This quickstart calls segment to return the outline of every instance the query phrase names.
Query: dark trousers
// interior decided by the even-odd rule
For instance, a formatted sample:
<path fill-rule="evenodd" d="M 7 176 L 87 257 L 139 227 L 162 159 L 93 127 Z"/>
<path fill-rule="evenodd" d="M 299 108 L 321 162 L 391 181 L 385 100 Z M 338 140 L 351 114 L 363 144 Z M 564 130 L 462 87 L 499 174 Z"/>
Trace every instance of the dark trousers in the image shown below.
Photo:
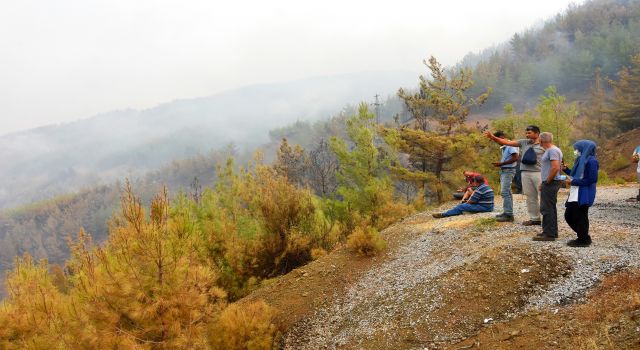
<path fill-rule="evenodd" d="M 543 234 L 547 236 L 554 237 L 558 237 L 557 210 L 557 196 L 561 183 L 560 181 L 553 181 L 548 184 L 544 182 L 541 184 L 540 199 L 540 211 L 542 215 L 542 224 Z"/>
<path fill-rule="evenodd" d="M 567 223 L 571 228 L 572 230 L 576 232 L 579 241 L 591 241 L 591 237 L 589 235 L 589 226 L 588 211 L 589 207 L 585 205 L 580 205 L 576 202 L 569 202 L 566 204 L 566 208 L 564 216 Z"/>

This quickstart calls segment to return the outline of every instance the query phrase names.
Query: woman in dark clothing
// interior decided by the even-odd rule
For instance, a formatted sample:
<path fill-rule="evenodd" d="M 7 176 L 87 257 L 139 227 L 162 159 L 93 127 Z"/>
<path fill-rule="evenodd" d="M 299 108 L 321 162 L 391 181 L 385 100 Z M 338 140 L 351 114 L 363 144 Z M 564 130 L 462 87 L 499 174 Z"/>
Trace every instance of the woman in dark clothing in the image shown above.
<path fill-rule="evenodd" d="M 574 144 L 576 159 L 572 169 L 565 166 L 563 170 L 571 177 L 567 180 L 571 185 L 569 198 L 566 203 L 565 218 L 567 223 L 576 233 L 578 238 L 570 241 L 566 244 L 573 247 L 585 247 L 591 245 L 591 238 L 589 235 L 589 227 L 588 210 L 595 200 L 596 192 L 596 185 L 598 178 L 599 163 L 595 155 L 596 145 L 593 141 L 587 140 L 580 140 Z"/>

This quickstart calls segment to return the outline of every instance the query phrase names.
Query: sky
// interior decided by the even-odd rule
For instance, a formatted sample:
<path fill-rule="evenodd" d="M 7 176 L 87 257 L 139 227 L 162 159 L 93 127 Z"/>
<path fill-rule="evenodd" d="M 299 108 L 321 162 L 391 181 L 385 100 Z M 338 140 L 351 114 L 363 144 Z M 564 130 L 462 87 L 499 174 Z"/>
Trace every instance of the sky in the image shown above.
<path fill-rule="evenodd" d="M 172 0 L 1 0 L 0 8 L 0 135 L 43 125 L 73 121 L 109 111 L 130 108 L 143 109 L 177 99 L 198 97 L 253 84 L 289 81 L 308 77 L 383 70 L 398 70 L 424 72 L 423 59 L 433 54 L 444 65 L 454 65 L 469 52 L 476 52 L 507 40 L 514 34 L 538 24 L 579 1 L 551 0 L 524 1 L 502 0 L 467 1 L 435 1 L 421 0 L 369 1 L 327 0 L 319 1 L 279 0 L 264 1 Z"/>

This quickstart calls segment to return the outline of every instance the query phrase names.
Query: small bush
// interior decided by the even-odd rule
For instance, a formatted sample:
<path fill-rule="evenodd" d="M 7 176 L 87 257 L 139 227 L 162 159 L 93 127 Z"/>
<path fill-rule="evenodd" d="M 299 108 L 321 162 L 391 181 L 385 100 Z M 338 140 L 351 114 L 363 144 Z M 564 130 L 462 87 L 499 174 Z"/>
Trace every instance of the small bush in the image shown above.
<path fill-rule="evenodd" d="M 383 250 L 386 245 L 386 243 L 375 228 L 363 226 L 358 226 L 349 236 L 347 242 L 347 247 L 358 255 L 365 256 L 372 256 Z"/>
<path fill-rule="evenodd" d="M 602 169 L 598 171 L 598 185 L 608 185 L 613 184 L 613 181 L 610 180 L 608 174 Z"/>
<path fill-rule="evenodd" d="M 620 154 L 618 154 L 618 155 L 612 164 L 612 168 L 615 170 L 620 170 L 625 168 L 631 164 L 631 160 L 626 157 Z"/>
<path fill-rule="evenodd" d="M 313 248 L 311 251 L 311 256 L 313 260 L 316 260 L 326 255 L 327 255 L 327 251 L 321 248 Z"/>
<path fill-rule="evenodd" d="M 231 304 L 221 313 L 217 321 L 212 328 L 209 337 L 209 343 L 213 349 L 230 350 L 253 350 L 270 349 L 274 348 L 274 340 L 276 332 L 276 328 L 273 322 L 275 310 L 262 301 L 258 301 L 250 304 Z"/>
<path fill-rule="evenodd" d="M 487 230 L 496 226 L 497 226 L 497 222 L 495 218 L 480 218 L 475 221 L 475 225 L 478 230 L 479 231 L 483 232 Z"/>

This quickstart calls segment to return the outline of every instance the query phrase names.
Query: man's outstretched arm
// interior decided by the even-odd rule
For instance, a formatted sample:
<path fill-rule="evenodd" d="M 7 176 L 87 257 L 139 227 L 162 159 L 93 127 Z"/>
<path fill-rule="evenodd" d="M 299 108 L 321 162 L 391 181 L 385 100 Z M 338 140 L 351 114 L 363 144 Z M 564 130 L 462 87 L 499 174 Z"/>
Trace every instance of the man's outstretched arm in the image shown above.
<path fill-rule="evenodd" d="M 510 140 L 497 137 L 490 132 L 488 131 L 484 133 L 486 137 L 501 145 L 513 146 L 514 147 L 518 147 L 521 145 L 516 141 Z"/>

